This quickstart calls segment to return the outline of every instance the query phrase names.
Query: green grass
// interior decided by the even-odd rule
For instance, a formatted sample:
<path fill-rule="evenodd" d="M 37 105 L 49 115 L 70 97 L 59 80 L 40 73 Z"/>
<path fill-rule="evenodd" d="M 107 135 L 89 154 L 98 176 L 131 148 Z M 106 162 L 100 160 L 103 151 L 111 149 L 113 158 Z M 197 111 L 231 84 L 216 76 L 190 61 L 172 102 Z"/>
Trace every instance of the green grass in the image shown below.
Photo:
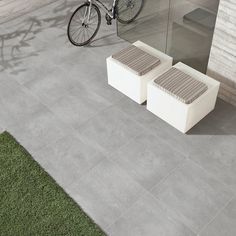
<path fill-rule="evenodd" d="M 70 235 L 97 236 L 106 235 L 102 231 L 82 210 L 44 170 L 40 166 L 20 144 L 8 133 L 6 132 L 0 134 L 0 236 L 45 236 L 47 235 L 54 236 Z"/>

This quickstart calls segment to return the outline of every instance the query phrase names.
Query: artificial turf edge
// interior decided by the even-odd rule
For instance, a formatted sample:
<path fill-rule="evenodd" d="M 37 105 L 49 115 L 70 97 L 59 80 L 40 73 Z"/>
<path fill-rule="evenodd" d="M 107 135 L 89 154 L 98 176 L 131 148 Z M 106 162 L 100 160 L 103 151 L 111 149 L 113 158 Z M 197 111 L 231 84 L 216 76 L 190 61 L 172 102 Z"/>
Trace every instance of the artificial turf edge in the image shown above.
<path fill-rule="evenodd" d="M 23 235 L 51 236 L 55 235 L 96 236 L 102 236 L 106 235 L 81 208 L 32 157 L 14 138 L 12 135 L 5 131 L 0 136 L 0 224 L 0 235 L 8 236 Z"/>

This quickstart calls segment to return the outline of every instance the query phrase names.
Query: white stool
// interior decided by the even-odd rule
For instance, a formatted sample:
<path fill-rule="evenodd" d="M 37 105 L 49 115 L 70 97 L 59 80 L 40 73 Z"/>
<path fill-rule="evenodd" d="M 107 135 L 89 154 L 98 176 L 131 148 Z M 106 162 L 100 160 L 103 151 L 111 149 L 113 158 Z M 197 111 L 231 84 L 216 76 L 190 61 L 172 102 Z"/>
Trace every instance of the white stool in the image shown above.
<path fill-rule="evenodd" d="M 148 84 L 147 93 L 147 109 L 183 133 L 185 133 L 190 129 L 196 124 L 210 112 L 214 109 L 219 88 L 220 84 L 219 82 L 209 77 L 182 63 L 175 64 L 173 67 L 178 69 L 186 74 L 190 76 L 194 79 L 203 82 L 207 86 L 207 90 L 202 92 L 204 93 L 199 95 L 199 96 L 188 104 L 185 103 L 179 99 L 173 94 L 171 94 L 171 88 L 169 92 L 164 90 L 160 86 L 156 84 L 154 80 Z"/>
<path fill-rule="evenodd" d="M 111 57 L 107 58 L 108 84 L 115 88 L 129 97 L 133 100 L 140 104 L 141 104 L 147 100 L 147 83 L 155 77 L 159 75 L 168 69 L 172 66 L 173 59 L 167 55 L 145 44 L 140 41 L 136 41 L 133 45 L 137 47 L 151 55 L 160 59 L 160 64 L 152 69 L 152 70 L 141 76 L 135 73 L 126 66 L 118 61 Z"/>

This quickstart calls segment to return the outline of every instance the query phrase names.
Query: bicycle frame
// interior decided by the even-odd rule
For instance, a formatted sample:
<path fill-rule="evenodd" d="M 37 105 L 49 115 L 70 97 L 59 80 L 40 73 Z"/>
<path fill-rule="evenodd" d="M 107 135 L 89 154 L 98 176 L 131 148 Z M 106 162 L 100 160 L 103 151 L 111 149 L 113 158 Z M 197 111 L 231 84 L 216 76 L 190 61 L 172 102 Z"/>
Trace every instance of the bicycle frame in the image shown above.
<path fill-rule="evenodd" d="M 89 4 L 90 2 L 90 6 L 91 8 L 91 4 L 95 4 L 96 5 L 106 13 L 113 19 L 115 19 L 116 15 L 115 10 L 116 4 L 118 0 L 114 0 L 113 2 L 112 9 L 110 10 L 99 0 L 88 0 Z"/>

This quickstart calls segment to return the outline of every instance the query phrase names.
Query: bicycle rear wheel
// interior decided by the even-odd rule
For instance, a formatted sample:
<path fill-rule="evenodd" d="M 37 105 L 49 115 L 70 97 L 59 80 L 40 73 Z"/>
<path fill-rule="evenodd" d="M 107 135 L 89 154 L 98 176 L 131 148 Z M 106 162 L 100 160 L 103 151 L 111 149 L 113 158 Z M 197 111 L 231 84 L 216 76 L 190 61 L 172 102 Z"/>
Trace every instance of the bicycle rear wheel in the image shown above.
<path fill-rule="evenodd" d="M 128 24 L 135 20 L 143 8 L 144 2 L 143 0 L 118 0 L 116 5 L 116 9 L 117 19 L 120 23 L 124 24 Z"/>
<path fill-rule="evenodd" d="M 90 12 L 90 16 L 88 16 L 89 14 L 89 9 L 90 5 L 89 3 L 85 3 L 77 8 L 72 15 L 69 22 L 67 30 L 67 34 L 70 41 L 73 45 L 78 46 L 83 46 L 89 44 L 91 41 L 96 35 L 99 29 L 101 22 L 101 14 L 97 6 L 93 4 L 92 4 Z"/>

